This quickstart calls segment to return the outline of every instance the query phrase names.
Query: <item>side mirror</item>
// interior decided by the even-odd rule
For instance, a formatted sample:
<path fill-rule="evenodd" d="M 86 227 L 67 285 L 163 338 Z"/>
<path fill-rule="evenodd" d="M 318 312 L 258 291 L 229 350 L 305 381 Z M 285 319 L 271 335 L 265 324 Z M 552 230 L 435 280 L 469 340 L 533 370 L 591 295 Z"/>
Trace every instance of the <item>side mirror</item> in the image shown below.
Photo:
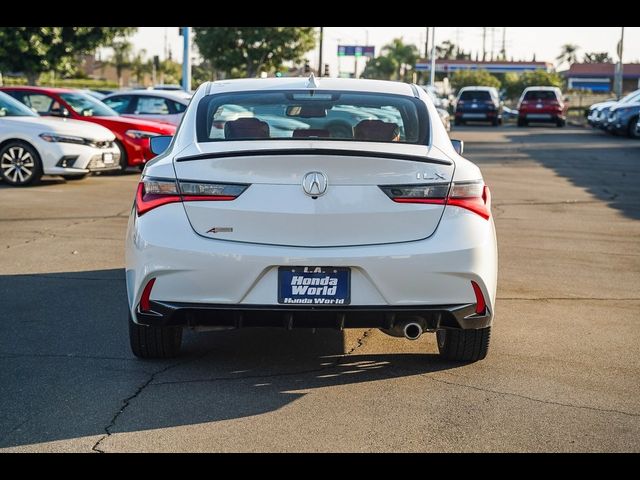
<path fill-rule="evenodd" d="M 451 142 L 454 149 L 459 155 L 462 155 L 464 150 L 464 142 L 461 140 L 451 139 Z"/>
<path fill-rule="evenodd" d="M 57 117 L 61 117 L 65 118 L 70 117 L 70 113 L 67 108 L 61 107 L 63 108 L 59 108 L 50 110 L 49 115 Z"/>
<path fill-rule="evenodd" d="M 169 146 L 172 140 L 173 136 L 167 135 L 161 135 L 155 136 L 150 138 L 150 148 L 151 152 L 155 155 L 159 155 L 165 152 Z"/>

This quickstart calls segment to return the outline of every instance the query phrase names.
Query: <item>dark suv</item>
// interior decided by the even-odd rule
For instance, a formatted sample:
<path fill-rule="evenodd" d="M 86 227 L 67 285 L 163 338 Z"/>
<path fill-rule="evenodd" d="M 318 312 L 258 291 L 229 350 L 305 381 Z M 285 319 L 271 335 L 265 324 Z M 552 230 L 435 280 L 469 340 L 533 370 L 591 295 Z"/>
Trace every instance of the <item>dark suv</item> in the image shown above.
<path fill-rule="evenodd" d="M 564 127 L 566 123 L 566 115 L 568 107 L 559 88 L 550 86 L 536 86 L 534 87 L 527 87 L 523 92 L 518 103 L 518 108 L 519 114 L 517 123 L 519 127 L 525 126 L 532 122 L 549 122 L 554 123 L 559 127 Z"/>
<path fill-rule="evenodd" d="M 460 90 L 456 99 L 455 114 L 454 124 L 459 125 L 463 124 L 467 121 L 487 121 L 496 126 L 502 123 L 502 105 L 496 88 L 483 86 L 470 86 L 464 87 Z"/>

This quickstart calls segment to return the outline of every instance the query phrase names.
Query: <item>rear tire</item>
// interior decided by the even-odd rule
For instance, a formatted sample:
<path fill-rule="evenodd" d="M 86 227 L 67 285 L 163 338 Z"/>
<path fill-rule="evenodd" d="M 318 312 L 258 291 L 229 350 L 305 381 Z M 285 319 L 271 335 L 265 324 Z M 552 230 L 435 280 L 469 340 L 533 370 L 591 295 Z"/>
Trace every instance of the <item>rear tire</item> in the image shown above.
<path fill-rule="evenodd" d="M 523 127 L 527 126 L 527 122 L 523 119 L 518 118 L 517 125 L 519 127 Z"/>
<path fill-rule="evenodd" d="M 136 357 L 147 359 L 163 359 L 176 357 L 180 351 L 183 331 L 182 327 L 161 327 L 138 325 L 134 321 L 129 313 L 129 333 L 131 350 Z"/>
<path fill-rule="evenodd" d="M 635 117 L 630 120 L 628 127 L 628 136 L 631 138 L 640 138 L 640 137 L 636 132 L 636 122 L 638 121 L 638 117 Z"/>
<path fill-rule="evenodd" d="M 460 126 L 464 124 L 465 123 L 461 120 L 456 118 L 454 121 L 454 125 L 456 126 Z"/>
<path fill-rule="evenodd" d="M 450 360 L 456 361 L 473 362 L 484 359 L 488 352 L 491 327 L 477 329 L 441 329 L 436 331 L 439 352 L 441 357 Z"/>
<path fill-rule="evenodd" d="M 499 120 L 497 118 L 493 118 L 495 119 L 492 119 L 491 124 L 492 126 L 497 127 L 499 124 Z"/>
<path fill-rule="evenodd" d="M 566 124 L 566 120 L 564 119 L 558 119 L 556 123 L 557 127 L 559 127 L 560 128 L 565 126 Z"/>
<path fill-rule="evenodd" d="M 119 162 L 120 166 L 120 170 L 115 170 L 114 173 L 116 175 L 122 175 L 127 172 L 128 164 L 128 158 L 126 150 L 124 146 L 120 141 L 116 140 L 115 143 L 120 151 L 120 158 Z"/>

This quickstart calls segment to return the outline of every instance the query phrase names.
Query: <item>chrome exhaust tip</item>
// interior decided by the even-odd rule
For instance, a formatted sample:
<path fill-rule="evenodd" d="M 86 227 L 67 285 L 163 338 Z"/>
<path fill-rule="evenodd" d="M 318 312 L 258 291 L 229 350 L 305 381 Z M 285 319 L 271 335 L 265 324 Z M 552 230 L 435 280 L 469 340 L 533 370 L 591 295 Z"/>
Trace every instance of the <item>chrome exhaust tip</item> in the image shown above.
<path fill-rule="evenodd" d="M 419 323 L 411 322 L 405 325 L 403 329 L 403 333 L 405 337 L 410 340 L 416 340 L 422 335 L 423 331 L 422 327 Z"/>

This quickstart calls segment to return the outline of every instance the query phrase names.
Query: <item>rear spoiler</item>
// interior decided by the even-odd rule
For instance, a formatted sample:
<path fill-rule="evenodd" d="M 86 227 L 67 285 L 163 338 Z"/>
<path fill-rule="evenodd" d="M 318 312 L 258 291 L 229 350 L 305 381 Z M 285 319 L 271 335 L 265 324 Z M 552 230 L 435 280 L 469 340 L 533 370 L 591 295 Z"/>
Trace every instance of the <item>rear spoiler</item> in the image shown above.
<path fill-rule="evenodd" d="M 286 155 L 338 155 L 345 156 L 382 158 L 415 161 L 444 165 L 452 165 L 453 163 L 448 160 L 435 159 L 424 156 L 356 150 L 330 149 L 308 148 L 293 148 L 289 149 L 271 149 L 218 152 L 179 157 L 174 160 L 177 162 L 184 162 L 220 158 L 271 155 L 283 156 Z"/>

